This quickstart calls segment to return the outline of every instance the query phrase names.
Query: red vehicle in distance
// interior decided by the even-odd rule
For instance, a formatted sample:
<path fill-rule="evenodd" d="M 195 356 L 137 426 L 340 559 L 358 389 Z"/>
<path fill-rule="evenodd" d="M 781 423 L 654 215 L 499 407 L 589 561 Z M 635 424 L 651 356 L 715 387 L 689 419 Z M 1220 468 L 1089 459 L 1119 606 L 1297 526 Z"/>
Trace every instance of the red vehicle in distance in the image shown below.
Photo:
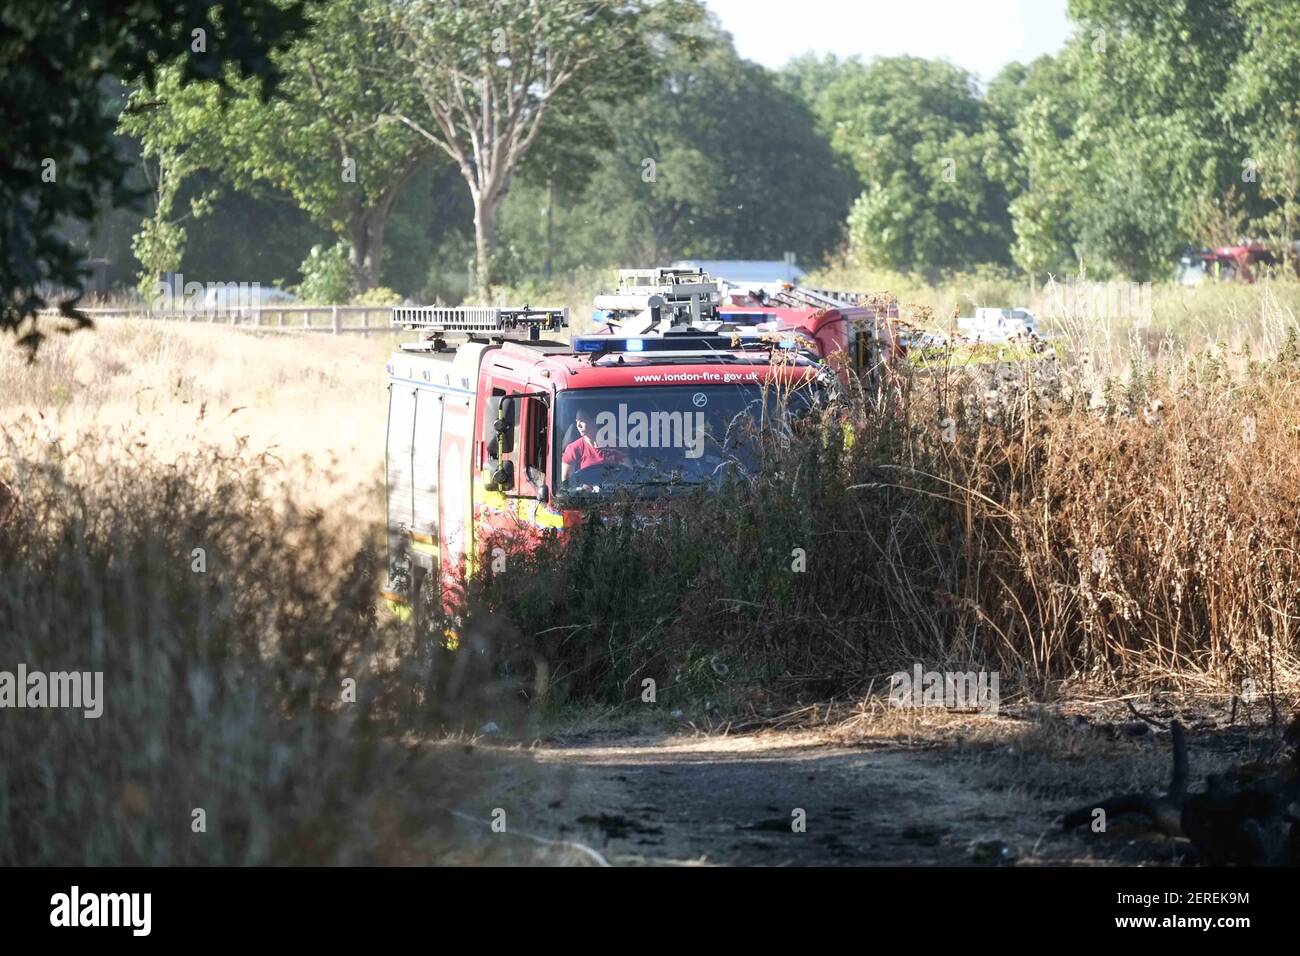
<path fill-rule="evenodd" d="M 1259 241 L 1252 241 L 1234 245 L 1188 251 L 1182 255 L 1176 268 L 1175 281 L 1178 285 L 1195 286 L 1206 280 L 1254 282 L 1264 275 L 1281 267 L 1282 262 L 1274 247 Z M 1300 242 L 1289 259 L 1291 268 L 1296 269 Z"/>

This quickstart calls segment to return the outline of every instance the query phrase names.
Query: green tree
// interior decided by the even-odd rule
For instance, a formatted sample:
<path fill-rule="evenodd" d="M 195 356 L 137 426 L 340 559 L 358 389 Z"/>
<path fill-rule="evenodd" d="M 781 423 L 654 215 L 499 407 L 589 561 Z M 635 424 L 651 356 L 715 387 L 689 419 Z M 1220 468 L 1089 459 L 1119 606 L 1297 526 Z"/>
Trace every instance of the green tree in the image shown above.
<path fill-rule="evenodd" d="M 126 183 L 130 166 L 114 147 L 115 116 L 104 105 L 111 99 L 113 78 L 138 79 L 148 87 L 159 67 L 179 60 L 181 81 L 216 80 L 228 64 L 242 77 L 255 78 L 258 95 L 269 96 L 278 77 L 269 55 L 285 46 L 303 26 L 304 3 L 263 0 L 140 0 L 127 4 L 88 4 L 71 0 L 8 0 L 0 9 L 0 203 L 0 233 L 5 237 L 0 254 L 0 331 L 18 333 L 22 344 L 34 353 L 42 339 L 34 316 L 48 304 L 43 289 L 51 285 L 66 290 L 58 302 L 61 312 L 83 326 L 90 323 L 74 309 L 85 274 L 82 255 L 60 231 L 62 221 L 92 219 L 106 198 L 115 207 L 138 201 L 143 197 Z"/>
<path fill-rule="evenodd" d="M 460 172 L 473 199 L 478 286 L 485 295 L 490 285 L 497 213 L 515 174 L 561 102 L 586 110 L 627 99 L 648 86 L 658 66 L 654 45 L 703 16 L 697 3 L 682 0 L 415 0 L 391 8 L 391 20 L 401 39 L 392 76 L 413 77 L 423 99 L 421 112 L 395 104 L 388 113 L 451 158 Z"/>
<path fill-rule="evenodd" d="M 789 250 L 805 262 L 816 263 L 842 240 L 843 224 L 855 190 L 852 173 L 837 162 L 806 104 L 780 87 L 773 73 L 737 57 L 725 38 L 714 35 L 694 58 L 667 49 L 668 72 L 650 93 L 610 110 L 603 124 L 613 131 L 613 144 L 599 156 L 588 188 L 578 191 L 555 189 L 552 199 L 559 245 L 555 254 L 562 269 L 585 265 L 647 265 L 679 258 L 779 258 Z M 544 190 L 524 188 L 502 211 L 502 253 L 517 271 L 535 274 L 539 270 L 538 250 L 545 248 L 546 196 Z"/>
<path fill-rule="evenodd" d="M 331 247 L 313 246 L 300 269 L 303 278 L 297 290 L 300 298 L 305 302 L 327 304 L 346 302 L 349 298 L 351 275 L 348 245 L 341 241 Z"/>
<path fill-rule="evenodd" d="M 1023 190 L 1010 204 L 1016 233 L 1015 260 L 1032 272 L 1070 268 L 1082 261 L 1093 275 L 1121 274 L 1142 280 L 1167 274 L 1179 249 L 1195 239 L 1196 225 L 1211 204 L 1220 203 L 1241 172 L 1244 153 L 1237 131 L 1223 120 L 1222 97 L 1250 29 L 1238 0 L 1174 0 L 1156 5 L 1130 0 L 1072 0 L 1069 8 L 1078 30 L 1043 74 L 1050 81 L 1036 88 L 1032 104 L 1020 110 L 1015 137 L 1022 145 Z"/>
<path fill-rule="evenodd" d="M 1222 108 L 1228 122 L 1240 127 L 1250 169 L 1256 171 L 1256 228 L 1275 237 L 1287 257 L 1294 255 L 1292 246 L 1300 226 L 1300 5 L 1284 0 L 1239 0 L 1239 7 L 1247 22 L 1245 49 L 1233 64 Z"/>
<path fill-rule="evenodd" d="M 210 193 L 216 196 L 201 229 L 188 228 L 181 268 L 185 275 L 201 281 L 245 281 L 284 287 L 298 282 L 305 251 L 316 245 L 331 245 L 337 237 L 312 221 L 287 193 L 266 186 L 253 192 L 234 189 L 222 182 L 213 171 L 200 171 L 189 177 L 177 200 L 178 204 L 185 204 L 194 196 Z"/>
<path fill-rule="evenodd" d="M 132 241 L 132 250 L 142 267 L 139 277 L 141 293 L 150 301 L 160 273 L 174 271 L 180 268 L 187 232 L 183 223 L 190 218 L 197 219 L 209 213 L 217 192 L 213 190 L 190 197 L 188 212 L 176 215 L 176 205 L 183 181 L 193 171 L 186 168 L 189 153 L 168 148 L 155 151 L 149 150 L 142 154 L 144 168 L 153 192 L 154 213 L 145 219 Z M 152 168 L 147 161 L 154 155 L 158 161 Z"/>
<path fill-rule="evenodd" d="M 422 138 L 400 125 L 379 122 L 384 111 L 413 105 L 414 88 L 391 72 L 397 42 L 382 0 L 332 0 L 312 10 L 310 30 L 275 60 L 282 74 L 278 97 L 264 103 L 247 84 L 232 80 L 230 84 L 240 95 L 231 99 L 209 89 L 182 86 L 174 71 L 163 74 L 155 91 L 138 91 L 122 120 L 123 129 L 141 137 L 147 149 L 169 148 L 192 155 L 191 168 L 210 168 L 241 190 L 270 186 L 288 193 L 315 221 L 347 241 L 355 288 L 364 291 L 379 283 L 387 219 L 404 184 L 433 150 Z"/>
<path fill-rule="evenodd" d="M 793 58 L 776 74 L 776 81 L 781 89 L 798 97 L 814 114 L 826 129 L 828 134 L 834 123 L 835 117 L 827 98 L 827 91 L 836 83 L 848 76 L 860 75 L 866 68 L 859 57 L 841 59 L 833 54 L 819 56 L 811 51 Z"/>
<path fill-rule="evenodd" d="M 860 69 L 849 69 L 821 93 L 822 114 L 831 125 L 833 147 L 851 162 L 864 188 L 849 217 L 850 244 L 855 255 L 864 263 L 902 270 L 958 269 L 986 262 L 1009 263 L 1011 232 L 1007 208 L 1005 147 L 992 127 L 971 75 L 945 62 L 903 57 L 876 60 Z"/>

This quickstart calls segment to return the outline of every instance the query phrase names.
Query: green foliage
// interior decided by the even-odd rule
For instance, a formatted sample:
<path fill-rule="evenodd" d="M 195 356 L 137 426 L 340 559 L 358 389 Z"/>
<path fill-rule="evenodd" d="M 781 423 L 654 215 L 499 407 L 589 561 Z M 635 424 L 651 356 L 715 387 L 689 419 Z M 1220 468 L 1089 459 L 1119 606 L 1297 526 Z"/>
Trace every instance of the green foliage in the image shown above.
<path fill-rule="evenodd" d="M 335 304 L 347 302 L 350 298 L 351 280 L 351 270 L 346 243 L 341 241 L 330 247 L 314 246 L 300 268 L 303 279 L 296 291 L 300 298 L 310 304 Z"/>
<path fill-rule="evenodd" d="M 391 289 L 383 287 L 374 287 L 353 298 L 352 304 L 364 306 L 385 306 L 399 304 L 403 298 L 401 294 Z"/>
<path fill-rule="evenodd" d="M 215 191 L 191 197 L 188 213 L 174 218 L 175 205 L 186 171 L 187 154 L 168 148 L 158 149 L 156 175 L 153 182 L 155 197 L 153 215 L 145 219 L 132 241 L 132 251 L 143 268 L 139 276 L 141 291 L 147 300 L 151 298 L 155 283 L 162 272 L 176 271 L 180 267 L 187 235 L 186 228 L 180 223 L 189 218 L 198 219 L 210 212 L 215 196 Z M 147 158 L 156 151 L 151 144 L 147 144 L 143 155 Z"/>
<path fill-rule="evenodd" d="M 381 284 L 405 294 L 458 302 L 467 292 L 466 260 L 475 259 L 473 285 L 485 301 L 489 285 L 544 281 L 559 271 L 679 258 L 775 258 L 790 250 L 812 267 L 847 247 L 858 267 L 937 279 L 984 266 L 1019 267 L 1039 280 L 1084 269 L 1094 278 L 1162 278 L 1184 246 L 1264 235 L 1288 252 L 1300 220 L 1300 8 L 1286 0 L 1179 0 L 1154 6 L 1133 0 L 1075 0 L 1069 10 L 1079 29 L 1057 56 L 1007 66 L 981 93 L 971 76 L 946 63 L 903 57 L 865 61 L 807 54 L 775 73 L 741 59 L 697 0 L 525 0 L 389 3 L 384 0 L 324 0 L 308 9 L 311 29 L 289 47 L 282 37 L 269 55 L 283 77 L 276 100 L 262 102 L 257 79 L 221 69 L 224 88 L 185 83 L 191 66 L 159 61 L 154 87 L 136 90 L 119 127 L 159 169 L 154 207 L 134 246 L 145 275 L 175 266 L 187 239 L 179 210 L 220 182 L 253 201 L 247 213 L 269 220 L 271 197 L 287 197 L 316 227 L 261 225 L 250 242 L 277 246 L 275 276 L 286 276 L 323 229 L 348 242 L 354 292 Z M 217 248 L 205 229 L 195 260 L 252 276 L 258 266 Z"/>
<path fill-rule="evenodd" d="M 599 158 L 587 189 L 577 194 L 556 187 L 550 196 L 551 240 L 547 242 L 547 192 L 524 184 L 502 209 L 499 274 L 509 279 L 540 274 L 549 249 L 556 271 L 591 266 L 665 262 L 681 257 L 778 259 L 789 250 L 805 263 L 816 264 L 838 244 L 853 191 L 852 173 L 839 164 L 818 132 L 810 109 L 796 96 L 783 90 L 768 71 L 738 58 L 724 38 L 713 38 L 709 51 L 693 61 L 669 51 L 670 72 L 652 92 L 610 111 L 606 125 L 614 131 L 614 145 Z"/>
<path fill-rule="evenodd" d="M 452 159 L 464 179 L 474 204 L 477 288 L 486 295 L 492 279 L 498 210 L 524 160 L 538 142 L 544 126 L 558 118 L 567 133 L 589 132 L 594 109 L 629 99 L 648 86 L 663 65 L 654 51 L 698 22 L 703 10 L 695 0 L 557 0 L 542 4 L 531 0 L 502 0 L 491 3 L 425 1 L 389 7 L 388 21 L 401 42 L 387 75 L 394 81 L 413 80 L 421 102 L 419 108 L 397 102 L 386 114 L 420 134 L 425 141 Z M 552 161 L 540 160 L 539 173 L 554 180 L 557 167 L 586 154 L 569 135 L 550 139 Z"/>
<path fill-rule="evenodd" d="M 91 220 L 103 199 L 118 207 L 142 198 L 127 183 L 128 167 L 112 141 L 115 117 L 106 107 L 114 77 L 152 83 L 159 66 L 176 62 L 180 83 L 217 79 L 227 66 L 253 84 L 262 98 L 270 94 L 278 77 L 269 57 L 303 27 L 303 3 L 236 0 L 195 3 L 188 0 L 142 0 L 128 4 L 87 4 L 65 0 L 13 0 L 0 9 L 0 87 L 5 91 L 0 116 L 0 231 L 5 237 L 0 258 L 0 332 L 23 332 L 20 341 L 34 352 L 42 338 L 33 316 L 47 304 L 42 286 L 63 287 L 59 308 L 69 316 L 83 279 L 82 256 L 58 231 L 61 220 Z"/>
<path fill-rule="evenodd" d="M 796 96 L 821 119 L 833 121 L 833 117 L 822 114 L 826 91 L 847 72 L 861 72 L 864 66 L 857 57 L 841 60 L 832 53 L 822 56 L 809 52 L 791 59 L 776 75 L 776 81 L 782 89 Z"/>
<path fill-rule="evenodd" d="M 403 185 L 433 148 L 401 124 L 379 122 L 384 111 L 413 102 L 410 84 L 390 75 L 396 40 L 378 0 L 331 0 L 312 10 L 310 30 L 275 61 L 283 75 L 277 98 L 264 103 L 250 84 L 229 78 L 235 96 L 220 97 L 214 90 L 183 87 L 175 69 L 162 73 L 157 91 L 136 93 L 122 126 L 148 143 L 163 142 L 194 155 L 192 166 L 214 169 L 233 186 L 246 190 L 267 186 L 286 192 L 319 225 L 347 240 L 356 283 L 363 289 L 379 281 L 385 223 Z"/>
<path fill-rule="evenodd" d="M 314 223 L 287 194 L 269 187 L 250 192 L 233 189 L 226 185 L 212 171 L 200 171 L 189 177 L 177 201 L 186 204 L 190 196 L 211 193 L 216 195 L 200 229 L 188 229 L 181 268 L 185 275 L 201 281 L 246 281 L 283 287 L 300 281 L 298 270 L 307 250 L 317 244 L 332 244 L 335 240 L 329 231 Z"/>
<path fill-rule="evenodd" d="M 905 270 L 960 268 L 983 262 L 1009 262 L 1011 233 L 1007 209 L 1004 144 L 994 129 L 970 75 L 946 63 L 903 57 L 876 60 L 864 67 L 855 65 L 830 82 L 820 94 L 821 110 L 834 121 L 832 139 L 835 149 L 852 164 L 864 186 L 848 219 L 852 252 L 866 265 Z"/>
<path fill-rule="evenodd" d="M 1295 162 L 1296 38 L 1300 36 L 1300 14 L 1294 4 L 1269 0 L 1186 0 L 1152 5 L 1130 0 L 1074 0 L 1069 8 L 1080 28 L 1053 64 L 1045 68 L 1032 103 L 1022 110 L 1014 135 L 1021 144 L 1025 190 L 1011 202 L 1018 263 L 1032 272 L 1061 271 L 1083 262 L 1098 279 L 1118 274 L 1144 280 L 1167 275 L 1179 249 L 1210 240 L 1204 230 L 1246 220 L 1250 230 L 1294 239 L 1300 176 Z"/>

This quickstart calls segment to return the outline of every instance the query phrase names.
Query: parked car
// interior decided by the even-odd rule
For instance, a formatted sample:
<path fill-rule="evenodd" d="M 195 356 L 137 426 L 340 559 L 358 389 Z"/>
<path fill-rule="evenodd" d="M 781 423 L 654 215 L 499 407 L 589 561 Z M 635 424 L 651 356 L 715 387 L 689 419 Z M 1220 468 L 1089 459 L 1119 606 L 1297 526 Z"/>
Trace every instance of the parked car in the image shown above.
<path fill-rule="evenodd" d="M 274 286 L 263 286 L 259 283 L 210 283 L 206 285 L 203 300 L 204 310 L 216 309 L 241 308 L 279 304 L 289 304 L 297 301 L 297 297 L 291 293 Z"/>

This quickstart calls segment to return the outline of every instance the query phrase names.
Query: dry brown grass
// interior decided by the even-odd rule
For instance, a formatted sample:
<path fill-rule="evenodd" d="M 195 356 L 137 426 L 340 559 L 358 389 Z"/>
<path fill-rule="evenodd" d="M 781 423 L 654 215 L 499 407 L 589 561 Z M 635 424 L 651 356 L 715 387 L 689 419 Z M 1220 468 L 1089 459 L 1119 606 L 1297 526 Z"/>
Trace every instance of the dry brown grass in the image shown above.
<path fill-rule="evenodd" d="M 1100 390 L 1100 406 L 1039 405 L 1028 389 L 1015 390 L 997 413 L 999 428 L 959 428 L 956 442 L 941 447 L 941 468 L 969 519 L 965 536 L 971 559 L 955 599 L 974 611 L 973 626 L 992 638 L 1004 667 L 1048 678 L 1080 673 L 1187 684 L 1212 677 L 1239 687 L 1242 680 L 1253 679 L 1257 687 L 1295 685 L 1300 579 L 1300 481 L 1290 461 L 1300 427 L 1296 401 L 1300 372 L 1294 341 L 1273 358 L 1234 369 L 1220 352 L 1139 366 L 1123 385 L 1113 379 Z"/>
<path fill-rule="evenodd" d="M 977 307 L 1029 307 L 1047 332 L 1064 336 L 1076 352 L 1088 351 L 1111 372 L 1126 368 L 1134 350 L 1154 355 L 1164 342 L 1181 351 L 1196 351 L 1209 347 L 1221 347 L 1230 351 L 1269 354 L 1280 347 L 1285 328 L 1295 325 L 1300 314 L 1300 281 L 1284 277 L 1254 284 L 1224 282 L 1185 287 L 1166 282 L 1151 283 L 1150 290 L 1137 295 L 1128 282 L 1098 283 L 1086 275 L 1055 277 L 1051 284 L 1032 287 L 1018 278 L 992 275 L 959 275 L 934 285 L 916 277 L 864 269 L 841 264 L 814 273 L 805 284 L 822 287 L 891 292 L 899 299 L 905 317 L 927 328 L 947 329 L 952 316 L 972 316 Z M 1123 291 L 1132 298 L 1107 303 L 1111 290 L 1117 300 Z"/>
<path fill-rule="evenodd" d="M 292 497 L 301 505 L 327 508 L 347 503 L 351 512 L 374 520 L 381 514 L 386 405 L 384 361 L 392 346 L 393 336 L 349 337 L 314 334 L 258 332 L 221 327 L 128 320 L 103 320 L 95 330 L 49 337 L 33 365 L 13 346 L 0 349 L 0 428 L 27 434 L 35 441 L 85 449 L 84 436 L 114 437 L 114 448 L 134 448 L 137 456 L 161 463 L 198 448 L 266 455 L 266 478 L 292 482 Z M 371 507 L 355 507 L 360 495 Z M 33 427 L 16 427 L 26 419 Z"/>
<path fill-rule="evenodd" d="M 1291 463 L 1299 426 L 1300 351 L 1284 332 L 1291 313 L 1277 306 L 1262 319 L 1276 352 L 1138 352 L 1122 376 L 1083 353 L 1039 392 L 1042 367 L 963 369 L 913 380 L 906 409 L 886 409 L 862 398 L 848 416 L 856 437 L 851 449 L 833 449 L 838 429 L 787 448 L 786 476 L 705 501 L 677 531 L 642 534 L 630 552 L 619 530 L 587 542 L 581 554 L 519 563 L 525 581 L 501 605 L 542 655 L 577 653 L 589 672 L 589 639 L 607 644 L 596 668 L 615 682 L 578 680 L 578 698 L 662 666 L 701 694 L 714 684 L 709 661 L 718 652 L 751 660 L 760 696 L 841 691 L 878 677 L 899 662 L 997 667 L 1008 681 L 1044 682 L 1068 677 L 1238 690 L 1247 678 L 1261 691 L 1292 686 L 1297 678 L 1300 482 Z M 163 464 L 195 449 L 255 455 L 273 497 L 320 509 L 373 536 L 382 512 L 385 341 L 108 321 L 94 332 L 52 338 L 33 367 L 14 349 L 0 354 L 0 427 L 26 442 L 25 457 L 35 461 L 75 446 L 86 476 L 116 453 Z M 814 574 L 790 574 L 790 548 L 807 548 Z M 959 424 L 950 443 L 939 423 L 950 416 Z"/>
<path fill-rule="evenodd" d="M 386 570 L 380 543 L 385 405 L 382 342 L 309 336 L 258 336 L 229 329 L 112 322 L 95 331 L 49 340 L 33 366 L 11 347 L 0 357 L 0 669 L 103 672 L 103 715 L 95 720 L 68 709 L 6 711 L 0 726 L 0 864 L 93 864 L 426 863 L 479 853 L 437 808 L 455 805 L 467 788 L 449 783 L 441 756 L 413 754 L 407 738 L 458 728 L 469 718 L 446 688 L 448 651 L 387 616 L 375 600 Z M 488 680 L 464 691 L 506 725 L 509 704 Z M 206 831 L 192 829 L 192 811 L 206 812 Z M 348 679 L 355 681 L 355 702 L 344 697 Z"/>

